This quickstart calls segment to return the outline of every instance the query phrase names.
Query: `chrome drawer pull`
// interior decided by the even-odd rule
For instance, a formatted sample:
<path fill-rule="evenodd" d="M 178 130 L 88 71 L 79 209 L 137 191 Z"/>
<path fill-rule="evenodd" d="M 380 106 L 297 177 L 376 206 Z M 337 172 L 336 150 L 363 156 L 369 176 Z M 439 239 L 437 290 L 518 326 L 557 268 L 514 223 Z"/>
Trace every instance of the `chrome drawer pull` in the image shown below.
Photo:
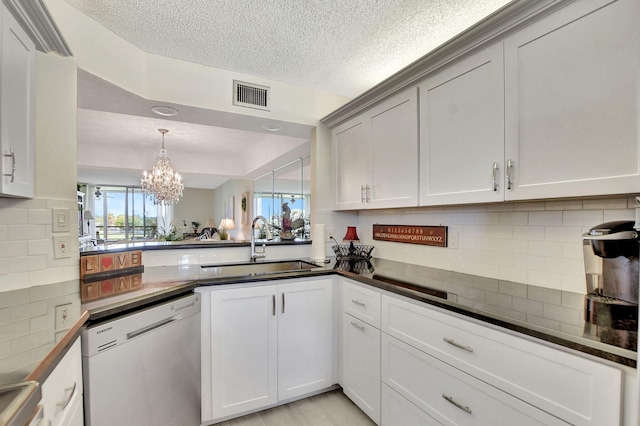
<path fill-rule="evenodd" d="M 71 400 L 75 392 L 77 383 L 75 381 L 73 385 L 74 386 L 67 388 L 64 389 L 65 395 L 68 391 L 68 396 L 62 401 L 57 403 L 55 406 L 60 407 L 61 411 L 65 409 Z"/>
<path fill-rule="evenodd" d="M 468 406 L 464 406 L 453 399 L 453 397 L 442 394 L 442 398 L 446 399 L 445 400 L 461 410 L 471 415 L 472 411 Z"/>
<path fill-rule="evenodd" d="M 351 299 L 352 303 L 353 303 L 360 306 L 365 307 L 366 307 L 366 304 L 354 299 Z"/>
<path fill-rule="evenodd" d="M 458 348 L 466 351 L 471 353 L 475 352 L 472 350 L 474 349 L 469 346 L 465 346 L 454 341 L 454 340 L 446 338 L 443 337 L 443 341 Z"/>
<path fill-rule="evenodd" d="M 512 180 L 513 176 L 512 171 L 513 173 L 513 162 L 510 158 L 507 161 L 507 171 L 506 175 L 507 181 L 507 189 L 511 191 L 513 182 Z"/>
<path fill-rule="evenodd" d="M 492 172 L 492 188 L 495 193 L 498 189 L 497 178 L 497 172 L 499 168 L 498 163 L 496 162 L 493 163 Z"/>
<path fill-rule="evenodd" d="M 272 296 L 272 315 L 275 316 L 276 314 L 276 297 L 274 293 Z"/>
<path fill-rule="evenodd" d="M 363 326 L 359 326 L 356 322 L 350 321 L 351 325 L 360 330 L 363 332 L 365 331 L 365 327 Z"/>
<path fill-rule="evenodd" d="M 10 148 L 10 154 L 4 154 L 5 157 L 11 157 L 12 161 L 12 169 L 10 174 L 3 174 L 3 176 L 11 177 L 11 181 L 9 182 L 14 182 L 15 178 L 16 167 L 15 154 L 13 148 Z"/>

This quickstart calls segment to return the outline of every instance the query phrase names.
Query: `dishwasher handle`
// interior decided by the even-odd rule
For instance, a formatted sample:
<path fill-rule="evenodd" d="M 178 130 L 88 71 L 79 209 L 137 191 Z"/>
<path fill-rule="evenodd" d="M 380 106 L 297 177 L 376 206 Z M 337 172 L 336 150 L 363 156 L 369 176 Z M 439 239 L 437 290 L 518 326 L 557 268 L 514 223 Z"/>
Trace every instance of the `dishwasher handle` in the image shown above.
<path fill-rule="evenodd" d="M 164 319 L 156 323 L 146 326 L 134 331 L 130 332 L 126 334 L 126 339 L 129 340 L 138 337 L 154 330 L 161 327 L 179 320 L 181 318 L 174 317 L 170 318 Z"/>

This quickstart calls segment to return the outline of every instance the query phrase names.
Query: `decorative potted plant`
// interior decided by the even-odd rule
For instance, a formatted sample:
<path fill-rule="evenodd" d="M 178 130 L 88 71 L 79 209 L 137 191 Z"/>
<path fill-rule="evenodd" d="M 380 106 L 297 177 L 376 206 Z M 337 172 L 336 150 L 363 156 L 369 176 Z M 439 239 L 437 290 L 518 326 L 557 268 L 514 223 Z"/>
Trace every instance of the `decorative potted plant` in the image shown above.
<path fill-rule="evenodd" d="M 193 229 L 194 233 L 198 233 L 198 230 L 201 224 L 199 221 L 193 221 L 191 222 Z"/>

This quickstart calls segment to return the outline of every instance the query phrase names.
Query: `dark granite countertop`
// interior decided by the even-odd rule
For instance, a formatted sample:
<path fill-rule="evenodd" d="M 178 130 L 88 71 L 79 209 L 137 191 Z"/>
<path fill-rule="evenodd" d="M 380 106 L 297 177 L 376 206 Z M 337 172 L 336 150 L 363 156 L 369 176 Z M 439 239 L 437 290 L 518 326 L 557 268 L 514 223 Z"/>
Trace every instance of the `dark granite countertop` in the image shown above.
<path fill-rule="evenodd" d="M 142 289 L 84 304 L 80 303 L 80 281 L 74 280 L 58 284 L 5 292 L 0 300 L 0 314 L 5 313 L 4 317 L 17 319 L 6 326 L 5 333 L 11 339 L 19 342 L 20 352 L 0 359 L 0 386 L 28 380 L 44 381 L 86 324 L 131 311 L 190 291 L 199 286 L 222 285 L 325 275 L 338 273 L 353 280 L 493 325 L 635 368 L 637 356 L 635 347 L 637 331 L 620 335 L 617 331 L 598 328 L 584 319 L 585 295 L 492 279 L 380 259 L 373 259 L 369 262 L 335 264 L 335 260 L 326 265 L 319 265 L 308 271 L 232 277 L 211 275 L 198 265 L 147 267 L 142 275 Z M 56 331 L 54 309 L 58 304 L 69 304 L 70 324 L 69 330 Z"/>

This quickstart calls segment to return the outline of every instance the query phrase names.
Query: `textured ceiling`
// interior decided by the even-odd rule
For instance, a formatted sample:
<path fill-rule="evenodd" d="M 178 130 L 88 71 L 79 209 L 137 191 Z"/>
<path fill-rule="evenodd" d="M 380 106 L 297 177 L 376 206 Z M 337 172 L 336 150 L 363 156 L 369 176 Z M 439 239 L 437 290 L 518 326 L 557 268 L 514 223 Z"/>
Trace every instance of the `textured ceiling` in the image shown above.
<path fill-rule="evenodd" d="M 147 52 L 324 91 L 352 98 L 365 91 L 506 4 L 508 0 L 225 0 L 198 1 L 179 0 L 65 0 L 70 4 L 141 49 Z"/>

